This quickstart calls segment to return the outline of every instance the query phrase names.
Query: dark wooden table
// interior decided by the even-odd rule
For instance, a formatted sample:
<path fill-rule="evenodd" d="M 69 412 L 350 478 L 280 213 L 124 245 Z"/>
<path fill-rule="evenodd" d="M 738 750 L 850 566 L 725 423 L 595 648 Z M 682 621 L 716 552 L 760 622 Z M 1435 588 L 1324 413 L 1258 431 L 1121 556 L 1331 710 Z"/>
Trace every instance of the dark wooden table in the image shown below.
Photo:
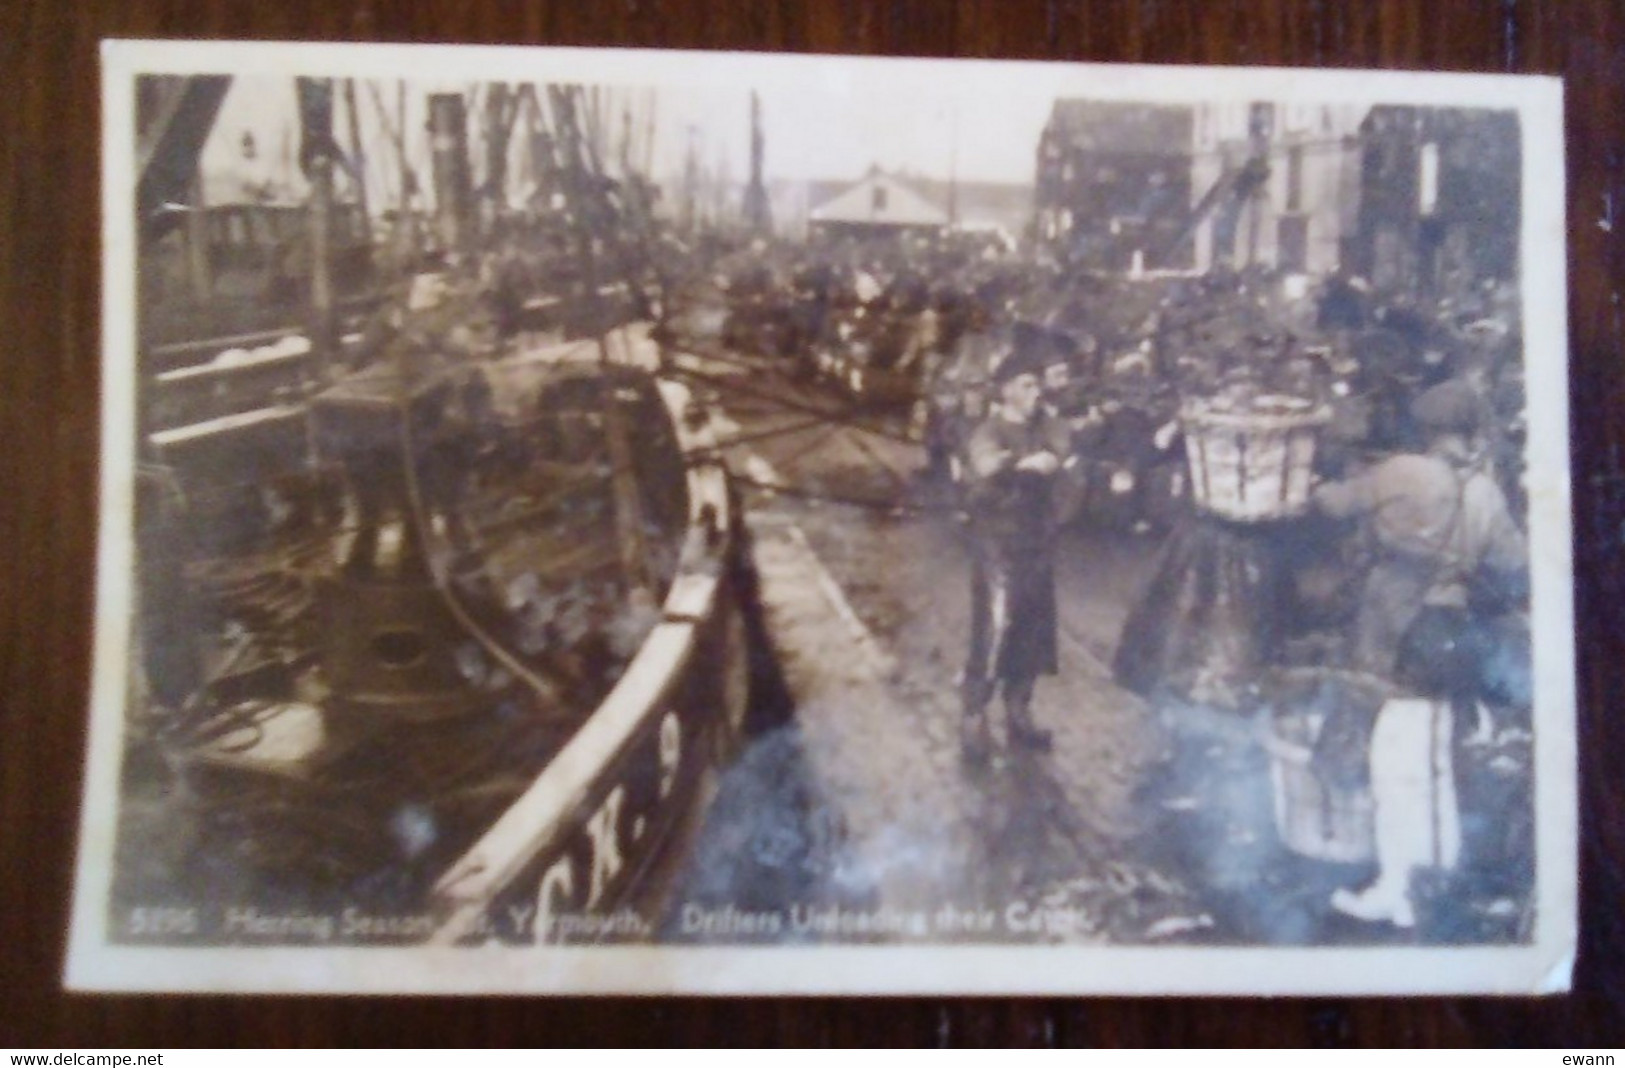
<path fill-rule="evenodd" d="M 1625 362 L 1621 362 L 1625 244 L 1609 214 L 1625 215 L 1625 7 L 1616 0 L 1121 0 L 534 0 L 454 0 L 239 3 L 228 0 L 12 0 L 0 6 L 0 68 L 7 94 L 0 123 L 0 477 L 0 873 L 0 1046 L 637 1043 L 654 1044 L 1458 1044 L 1619 1045 L 1625 1035 L 1625 760 L 1625 730 L 1615 704 L 1625 665 L 1625 461 Z M 98 39 L 111 36 L 360 40 L 591 45 L 1173 63 L 1398 68 L 1562 74 L 1567 81 L 1569 281 L 1580 690 L 1583 934 L 1574 995 L 1550 1000 L 874 1000 L 732 1001 L 100 997 L 64 995 L 59 986 L 79 796 L 91 630 L 98 429 Z"/>

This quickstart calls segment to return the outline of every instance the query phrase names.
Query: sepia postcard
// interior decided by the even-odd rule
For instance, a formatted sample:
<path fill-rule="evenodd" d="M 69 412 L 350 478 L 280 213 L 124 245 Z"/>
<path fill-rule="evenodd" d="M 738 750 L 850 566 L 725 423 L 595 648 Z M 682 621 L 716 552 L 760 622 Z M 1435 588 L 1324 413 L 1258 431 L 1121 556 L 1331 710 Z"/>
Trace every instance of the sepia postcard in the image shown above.
<path fill-rule="evenodd" d="M 66 982 L 72 989 L 217 992 L 1180 994 L 1550 993 L 1567 990 L 1576 942 L 1576 779 L 1561 83 L 1530 77 L 482 47 L 110 41 L 102 46 L 104 274 L 101 524 L 89 748 Z"/>

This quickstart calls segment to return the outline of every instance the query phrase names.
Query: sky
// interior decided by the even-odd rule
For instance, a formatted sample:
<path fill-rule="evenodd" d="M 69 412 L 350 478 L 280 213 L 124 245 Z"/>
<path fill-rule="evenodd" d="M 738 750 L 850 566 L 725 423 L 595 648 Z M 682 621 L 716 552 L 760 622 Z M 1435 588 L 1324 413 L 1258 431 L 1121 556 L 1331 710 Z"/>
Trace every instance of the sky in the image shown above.
<path fill-rule="evenodd" d="M 1038 140 L 1054 100 L 1046 96 L 956 98 L 807 92 L 776 86 L 761 90 L 765 169 L 769 178 L 812 179 L 857 179 L 873 165 L 940 179 L 956 174 L 960 179 L 1028 184 L 1033 181 Z M 667 111 L 677 120 L 664 132 L 671 141 L 679 141 L 686 126 L 694 126 L 701 141 L 729 154 L 736 174 L 748 169 L 749 90 L 669 91 Z"/>
<path fill-rule="evenodd" d="M 805 85 L 771 84 L 760 89 L 766 177 L 770 180 L 856 180 L 872 166 L 934 178 L 1031 184 L 1038 141 L 1054 99 L 1049 94 L 915 95 L 861 92 L 837 86 L 811 92 Z M 610 148 L 620 144 L 622 110 L 631 109 L 635 139 L 656 181 L 674 181 L 681 174 L 691 144 L 702 167 L 741 183 L 750 173 L 750 86 L 678 85 L 649 90 L 617 90 L 611 95 Z M 222 104 L 204 154 L 205 174 L 242 173 L 260 180 L 269 177 L 289 178 L 296 196 L 297 121 L 291 79 L 259 76 L 235 80 Z M 357 88 L 363 143 L 369 146 L 369 195 L 379 204 L 395 199 L 395 155 L 381 115 L 398 128 L 396 83 L 359 81 Z M 425 102 L 430 92 L 465 91 L 471 86 L 426 81 L 407 83 L 407 151 L 417 159 L 420 183 L 428 184 Z M 348 144 L 347 114 L 340 108 L 336 124 L 341 143 Z M 252 132 L 257 158 L 244 160 L 243 134 Z"/>

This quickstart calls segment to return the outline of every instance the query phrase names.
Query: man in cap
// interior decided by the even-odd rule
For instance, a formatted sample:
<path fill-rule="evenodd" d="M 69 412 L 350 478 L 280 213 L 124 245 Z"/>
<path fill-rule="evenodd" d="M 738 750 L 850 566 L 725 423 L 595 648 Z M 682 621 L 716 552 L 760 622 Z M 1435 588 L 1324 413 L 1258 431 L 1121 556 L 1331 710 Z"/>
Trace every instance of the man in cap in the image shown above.
<path fill-rule="evenodd" d="M 993 372 L 997 407 L 972 432 L 966 446 L 966 498 L 972 538 L 972 629 L 964 683 L 963 745 L 966 759 L 979 763 L 990 756 L 992 740 L 986 708 L 997 689 L 1006 709 L 1006 733 L 1012 744 L 1047 751 L 1052 736 L 1032 721 L 1031 703 L 1037 677 L 1057 671 L 1056 626 L 1053 553 L 1056 530 L 1053 497 L 1057 476 L 1073 462 L 1065 424 L 1047 414 L 1042 405 L 1042 356 L 1032 348 L 1017 348 L 1004 357 Z"/>
<path fill-rule="evenodd" d="M 1067 435 L 1069 450 L 1064 457 L 1066 471 L 1058 480 L 1053 506 L 1056 527 L 1066 526 L 1081 512 L 1088 488 L 1082 446 L 1102 428 L 1103 420 L 1099 410 L 1092 402 L 1088 385 L 1074 374 L 1074 351 L 1078 347 L 1076 341 L 1062 332 L 1054 331 L 1048 335 L 1048 345 L 1043 358 L 1041 403 L 1045 417 L 1062 427 Z"/>
<path fill-rule="evenodd" d="M 1364 519 L 1375 557 L 1363 585 L 1355 623 L 1352 664 L 1359 669 L 1391 677 L 1402 635 L 1426 605 L 1467 608 L 1469 588 L 1484 571 L 1504 576 L 1518 576 L 1528 567 L 1524 538 L 1512 516 L 1503 493 L 1473 445 L 1481 424 L 1483 400 L 1468 383 L 1457 378 L 1434 386 L 1415 398 L 1410 413 L 1427 441 L 1426 451 L 1397 453 L 1347 481 L 1322 485 L 1313 496 L 1316 506 L 1333 517 Z"/>

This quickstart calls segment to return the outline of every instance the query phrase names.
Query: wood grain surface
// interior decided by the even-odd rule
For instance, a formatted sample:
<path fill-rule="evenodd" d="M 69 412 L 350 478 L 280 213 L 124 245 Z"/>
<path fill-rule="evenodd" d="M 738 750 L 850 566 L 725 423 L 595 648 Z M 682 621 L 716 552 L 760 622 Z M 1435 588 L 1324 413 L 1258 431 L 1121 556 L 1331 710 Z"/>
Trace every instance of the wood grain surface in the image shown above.
<path fill-rule="evenodd" d="M 477 0 L 147 0 L 9 0 L 0 6 L 0 67 L 7 92 L 0 118 L 0 614 L 0 1045 L 91 1046 L 498 1044 L 1366 1044 L 1619 1045 L 1625 1035 L 1625 731 L 1615 687 L 1625 685 L 1625 459 L 1625 362 L 1621 362 L 1625 242 L 1625 7 L 1616 0 L 1179 0 Z M 81 777 L 90 642 L 98 429 L 98 39 L 112 36 L 358 40 L 585 45 L 1170 63 L 1359 67 L 1550 73 L 1566 78 L 1572 403 L 1580 679 L 1583 935 L 1574 995 L 1548 1000 L 832 1000 L 771 1001 L 102 997 L 64 994 L 60 983 Z"/>

